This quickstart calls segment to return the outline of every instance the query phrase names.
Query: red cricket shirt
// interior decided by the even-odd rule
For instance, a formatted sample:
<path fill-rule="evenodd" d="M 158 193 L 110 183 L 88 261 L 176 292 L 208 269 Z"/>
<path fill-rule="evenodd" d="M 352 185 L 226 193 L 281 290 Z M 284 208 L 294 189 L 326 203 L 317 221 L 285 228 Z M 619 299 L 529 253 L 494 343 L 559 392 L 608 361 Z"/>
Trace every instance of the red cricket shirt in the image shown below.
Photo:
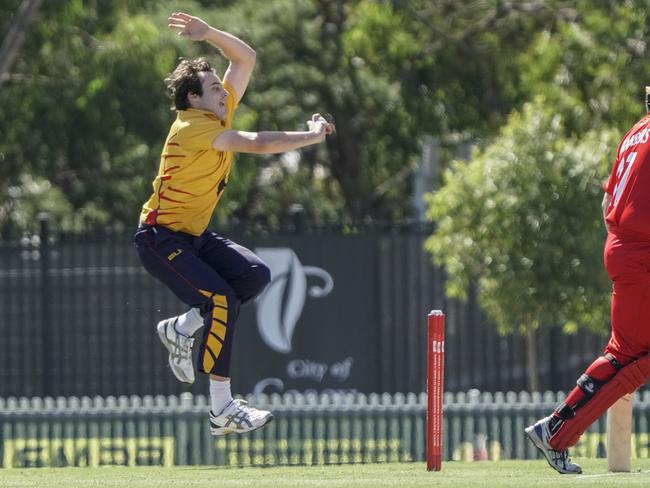
<path fill-rule="evenodd" d="M 606 222 L 614 234 L 618 232 L 638 237 L 650 241 L 650 114 L 637 122 L 624 137 L 619 145 L 616 161 L 608 180 L 604 186 L 604 190 L 612 196 L 610 205 L 606 212 Z"/>

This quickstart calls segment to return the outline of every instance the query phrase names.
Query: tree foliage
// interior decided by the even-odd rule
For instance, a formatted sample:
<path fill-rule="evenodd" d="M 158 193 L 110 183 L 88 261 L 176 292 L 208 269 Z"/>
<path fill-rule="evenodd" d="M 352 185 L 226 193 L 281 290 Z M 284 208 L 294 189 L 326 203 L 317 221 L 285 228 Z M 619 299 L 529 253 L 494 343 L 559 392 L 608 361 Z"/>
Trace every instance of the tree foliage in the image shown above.
<path fill-rule="evenodd" d="M 494 73 L 506 66 L 514 71 L 505 86 L 511 87 L 514 112 L 495 136 L 479 140 L 479 147 L 467 165 L 455 162 L 441 191 L 430 199 L 430 215 L 439 226 L 427 245 L 438 263 L 444 263 L 450 275 L 449 292 L 460 297 L 471 279 L 477 279 L 481 303 L 503 331 L 533 331 L 541 325 L 560 325 L 571 331 L 581 326 L 600 331 L 608 330 L 608 309 L 607 286 L 602 263 L 603 230 L 599 205 L 602 195 L 600 185 L 612 164 L 617 140 L 642 114 L 643 83 L 649 76 L 645 55 L 649 23 L 644 1 L 629 0 L 622 2 L 520 2 L 518 9 L 544 11 L 543 25 L 524 30 L 522 50 L 494 68 Z"/>
<path fill-rule="evenodd" d="M 565 112 L 567 131 L 578 133 L 596 127 L 611 127 L 623 132 L 639 118 L 643 96 L 643 86 L 650 77 L 650 68 L 647 62 L 647 45 L 650 40 L 650 26 L 646 2 L 638 0 L 628 0 L 620 2 L 594 2 L 582 0 L 574 2 L 574 13 L 556 24 L 555 28 L 538 31 L 526 52 L 519 56 L 517 69 L 522 79 L 521 87 L 524 98 L 529 99 L 537 94 L 545 94 L 548 104 L 570 108 L 572 112 Z"/>
<path fill-rule="evenodd" d="M 494 134 L 507 115 L 528 93 L 521 89 L 517 53 L 524 52 L 543 27 L 554 26 L 564 11 L 544 2 L 502 4 L 443 1 L 378 2 L 369 0 L 271 0 L 260 9 L 258 0 L 159 3 L 149 0 L 89 1 L 57 0 L 42 3 L 39 19 L 33 25 L 8 81 L 0 93 L 0 129 L 5 137 L 0 142 L 0 157 L 5 170 L 0 186 L 2 226 L 21 230 L 12 213 L 13 199 L 26 175 L 38 175 L 60 191 L 75 213 L 67 220 L 72 226 L 108 224 L 130 228 L 141 204 L 147 197 L 163 139 L 172 117 L 161 81 L 180 56 L 206 55 L 219 59 L 213 48 L 179 39 L 165 28 L 168 12 L 179 8 L 201 15 L 215 25 L 238 34 L 258 50 L 258 67 L 235 123 L 242 129 L 298 129 L 315 110 L 331 113 L 338 130 L 325 147 L 302 151 L 296 165 L 280 157 L 239 156 L 225 197 L 217 211 L 217 220 L 261 220 L 272 224 L 282 221 L 296 203 L 304 207 L 309 218 L 319 221 L 402 220 L 410 217 L 410 176 L 419 156 L 419 142 L 424 135 L 434 135 L 452 146 L 460 139 L 479 140 Z M 0 29 L 5 34 L 12 15 L 4 15 Z M 20 2 L 7 1 L 5 11 L 14 12 Z M 43 196 L 43 208 L 57 204 Z"/>
<path fill-rule="evenodd" d="M 446 268 L 449 276 L 446 289 L 451 296 L 464 296 L 470 282 L 477 281 L 479 302 L 504 332 L 536 329 L 540 324 L 562 326 L 573 331 L 578 325 L 601 331 L 606 326 L 609 306 L 607 280 L 602 268 L 602 248 L 604 229 L 600 207 L 602 179 L 607 173 L 616 141 L 610 132 L 597 130 L 575 137 L 566 137 L 563 117 L 550 109 L 543 98 L 538 98 L 510 117 L 506 125 L 489 146 L 474 153 L 469 163 L 457 162 L 445 173 L 445 183 L 441 190 L 429 197 L 430 207 L 429 217 L 437 223 L 437 229 L 426 243 L 435 261 Z"/>
<path fill-rule="evenodd" d="M 455 162 L 445 174 L 444 186 L 428 200 L 437 230 L 427 244 L 436 262 L 447 267 L 449 293 L 460 297 L 475 279 L 481 303 L 503 331 L 533 331 L 541 325 L 606 330 L 608 299 L 601 254 L 604 232 L 600 219 L 600 183 L 612 161 L 616 140 L 640 116 L 644 85 L 650 80 L 647 47 L 650 40 L 650 24 L 646 0 L 536 0 L 477 2 L 432 0 L 210 0 L 159 2 L 152 0 L 47 0 L 0 92 L 0 238 L 35 230 L 37 213 L 49 210 L 58 229 L 76 229 L 103 226 L 131 229 L 150 191 L 163 141 L 174 115 L 162 81 L 180 57 L 210 56 L 222 74 L 227 64 L 212 47 L 178 38 L 165 27 L 168 13 L 185 9 L 244 39 L 256 49 L 258 62 L 252 82 L 234 121 L 237 128 L 247 130 L 301 130 L 313 112 L 328 112 L 338 129 L 325 144 L 284 155 L 238 155 L 223 199 L 217 209 L 214 220 L 224 225 L 239 221 L 279 225 L 299 210 L 316 223 L 375 221 L 400 222 L 411 218 L 411 179 L 425 136 L 440 140 L 443 158 L 468 142 L 477 147 L 469 163 Z M 0 35 L 6 34 L 21 0 L 4 0 L 0 5 Z"/>
<path fill-rule="evenodd" d="M 148 16 L 128 14 L 126 9 L 137 2 L 99 2 L 94 9 L 78 1 L 45 2 L 26 49 L 0 93 L 1 105 L 0 128 L 5 136 L 0 144 L 5 177 L 0 185 L 0 194 L 7 195 L 11 188 L 19 187 L 21 179 L 30 174 L 46 179 L 63 194 L 76 213 L 66 221 L 76 227 L 88 221 L 96 224 L 117 223 L 126 226 L 134 222 L 134 195 L 142 198 L 144 186 L 154 173 L 153 164 L 160 151 L 159 145 L 169 118 L 165 110 L 166 102 L 160 81 L 175 58 L 173 39 L 158 37 L 158 23 Z M 16 223 L 5 204 L 4 224 Z M 43 195 L 42 210 L 57 204 Z M 125 17 L 117 29 L 111 20 L 116 16 Z M 145 61 L 148 69 L 141 69 Z"/>
<path fill-rule="evenodd" d="M 465 170 L 459 162 L 440 194 L 458 199 L 453 223 L 443 212 L 443 196 L 432 198 L 432 217 L 440 216 L 438 239 L 466 226 L 501 220 L 504 234 L 475 235 L 469 241 L 449 235 L 446 245 L 458 252 L 455 260 L 448 256 L 451 291 L 456 293 L 485 267 L 482 288 L 495 296 L 528 293 L 513 309 L 513 321 L 505 320 L 505 305 L 484 304 L 505 328 L 528 323 L 523 304 L 556 302 L 558 311 L 531 314 L 546 323 L 570 324 L 597 323 L 596 314 L 590 319 L 585 300 L 600 296 L 589 287 L 601 282 L 584 270 L 600 267 L 595 257 L 603 235 L 598 223 L 597 188 L 586 182 L 606 165 L 604 144 L 638 118 L 642 93 L 639 80 L 649 79 L 646 51 L 649 21 L 644 1 L 532 0 L 504 2 L 329 0 L 268 0 L 261 9 L 258 0 L 165 2 L 149 0 L 55 0 L 44 2 L 10 75 L 0 91 L 0 165 L 0 230 L 5 236 L 28 228 L 39 211 L 52 210 L 60 228 L 107 225 L 132 228 L 156 172 L 161 145 L 173 117 L 162 81 L 181 56 L 210 55 L 222 73 L 226 64 L 212 47 L 178 38 L 166 29 L 166 16 L 174 9 L 188 10 L 243 38 L 258 51 L 258 67 L 236 118 L 236 127 L 249 130 L 299 130 L 314 111 L 329 112 L 338 128 L 327 144 L 286 155 L 260 156 L 239 155 L 215 219 L 224 224 L 232 220 L 280 224 L 298 207 L 317 222 L 400 221 L 411 217 L 410 179 L 424 136 L 436 136 L 447 149 L 468 141 L 481 146 Z M 495 172 L 509 163 L 530 181 L 500 174 L 519 197 L 538 198 L 519 208 L 504 185 L 497 194 L 484 193 L 481 171 Z M 554 220 L 556 228 L 568 230 L 576 212 L 590 219 L 580 227 L 585 256 L 574 239 L 560 239 L 564 232 L 547 230 L 545 218 Z M 509 234 L 512 254 L 498 255 L 490 245 Z M 542 185 L 556 185 L 557 200 L 543 204 Z M 537 224 L 538 245 L 516 237 L 516 231 L 529 232 Z M 586 188 L 583 200 L 559 182 L 559 178 Z M 579 267 L 557 259 L 562 250 L 579 261 Z M 13 13 L 21 2 L 6 0 L 2 12 Z M 12 15 L 6 14 L 0 22 L 0 33 L 7 33 Z M 588 143 L 602 147 L 600 154 L 584 153 Z M 559 292 L 561 282 L 567 283 L 566 297 Z M 563 165 L 577 164 L 572 173 Z M 481 206 L 480 195 L 492 206 Z"/>
<path fill-rule="evenodd" d="M 162 81 L 180 56 L 208 55 L 220 59 L 214 48 L 180 39 L 166 29 L 166 17 L 173 6 L 148 1 L 90 2 L 59 0 L 45 4 L 22 53 L 0 96 L 0 128 L 6 136 L 0 144 L 0 153 L 7 170 L 0 189 L 4 201 L 10 201 L 9 190 L 20 185 L 24 174 L 40 175 L 61 191 L 75 211 L 74 224 L 131 226 L 148 194 L 160 148 L 172 118 Z M 302 151 L 288 167 L 283 156 L 258 157 L 239 155 L 225 199 L 216 214 L 224 222 L 231 217 L 279 223 L 296 204 L 303 205 L 311 218 L 324 221 L 357 220 L 367 217 L 397 220 L 406 216 L 410 208 L 399 200 L 408 190 L 407 173 L 417 157 L 417 141 L 411 135 L 399 87 L 391 79 L 370 73 L 355 55 L 346 34 L 358 2 L 314 0 L 307 2 L 276 0 L 263 9 L 253 0 L 204 7 L 184 1 L 182 8 L 205 17 L 210 22 L 241 36 L 257 49 L 259 60 L 253 83 L 235 122 L 238 128 L 256 130 L 303 129 L 308 118 L 317 110 L 331 113 L 338 129 L 326 147 Z M 5 205 L 1 217 L 6 227 L 18 226 L 11 205 Z M 225 61 L 215 63 L 223 74 Z M 43 200 L 44 209 L 56 203 Z"/>

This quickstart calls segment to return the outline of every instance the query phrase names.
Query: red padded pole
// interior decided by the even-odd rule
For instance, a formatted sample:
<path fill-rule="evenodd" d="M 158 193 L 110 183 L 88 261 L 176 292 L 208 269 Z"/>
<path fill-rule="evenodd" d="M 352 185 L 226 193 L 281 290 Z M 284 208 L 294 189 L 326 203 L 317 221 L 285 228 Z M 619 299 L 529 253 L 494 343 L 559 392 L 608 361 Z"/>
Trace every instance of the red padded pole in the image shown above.
<path fill-rule="evenodd" d="M 444 335 L 445 317 L 443 312 L 439 310 L 432 310 L 428 316 L 427 361 L 427 396 L 428 400 L 427 411 L 426 454 L 428 471 L 435 470 L 440 472 L 442 461 L 442 431 L 443 409 L 444 377 Z"/>

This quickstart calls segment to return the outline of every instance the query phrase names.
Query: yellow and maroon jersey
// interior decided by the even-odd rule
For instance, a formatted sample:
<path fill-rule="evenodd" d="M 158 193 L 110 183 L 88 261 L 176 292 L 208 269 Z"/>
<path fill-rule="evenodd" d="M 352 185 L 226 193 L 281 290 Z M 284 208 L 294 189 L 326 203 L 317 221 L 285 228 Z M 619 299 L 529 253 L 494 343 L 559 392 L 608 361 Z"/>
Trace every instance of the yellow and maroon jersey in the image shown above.
<path fill-rule="evenodd" d="M 199 236 L 206 230 L 213 212 L 227 184 L 232 162 L 232 152 L 217 151 L 212 148 L 212 142 L 218 134 L 231 128 L 232 119 L 237 106 L 237 99 L 233 86 L 224 81 L 224 88 L 228 93 L 226 102 L 227 112 L 226 120 L 222 121 L 211 112 L 198 109 L 192 109 L 177 111 L 177 117 L 170 129 L 161 156 L 158 174 L 153 182 L 153 193 L 142 209 L 140 222 L 150 225 L 160 225 L 173 230 Z"/>

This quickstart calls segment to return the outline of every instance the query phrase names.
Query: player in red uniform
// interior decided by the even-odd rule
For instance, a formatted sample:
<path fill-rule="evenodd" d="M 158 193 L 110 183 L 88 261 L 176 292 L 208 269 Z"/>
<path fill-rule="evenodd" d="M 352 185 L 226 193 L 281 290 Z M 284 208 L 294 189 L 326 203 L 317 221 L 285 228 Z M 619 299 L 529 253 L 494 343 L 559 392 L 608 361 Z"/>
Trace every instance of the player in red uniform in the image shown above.
<path fill-rule="evenodd" d="M 551 415 L 526 428 L 526 433 L 536 447 L 542 451 L 550 465 L 560 473 L 582 473 L 581 467 L 568 459 L 567 449 L 576 444 L 585 430 L 622 396 L 635 390 L 650 378 L 650 136 L 650 87 L 646 87 L 646 106 L 648 114 L 632 126 L 619 145 L 616 160 L 609 178 L 604 187 L 603 214 L 608 232 L 604 250 L 605 266 L 612 283 L 611 318 L 611 336 L 602 356 L 596 359 L 577 381 L 577 385 Z"/>

